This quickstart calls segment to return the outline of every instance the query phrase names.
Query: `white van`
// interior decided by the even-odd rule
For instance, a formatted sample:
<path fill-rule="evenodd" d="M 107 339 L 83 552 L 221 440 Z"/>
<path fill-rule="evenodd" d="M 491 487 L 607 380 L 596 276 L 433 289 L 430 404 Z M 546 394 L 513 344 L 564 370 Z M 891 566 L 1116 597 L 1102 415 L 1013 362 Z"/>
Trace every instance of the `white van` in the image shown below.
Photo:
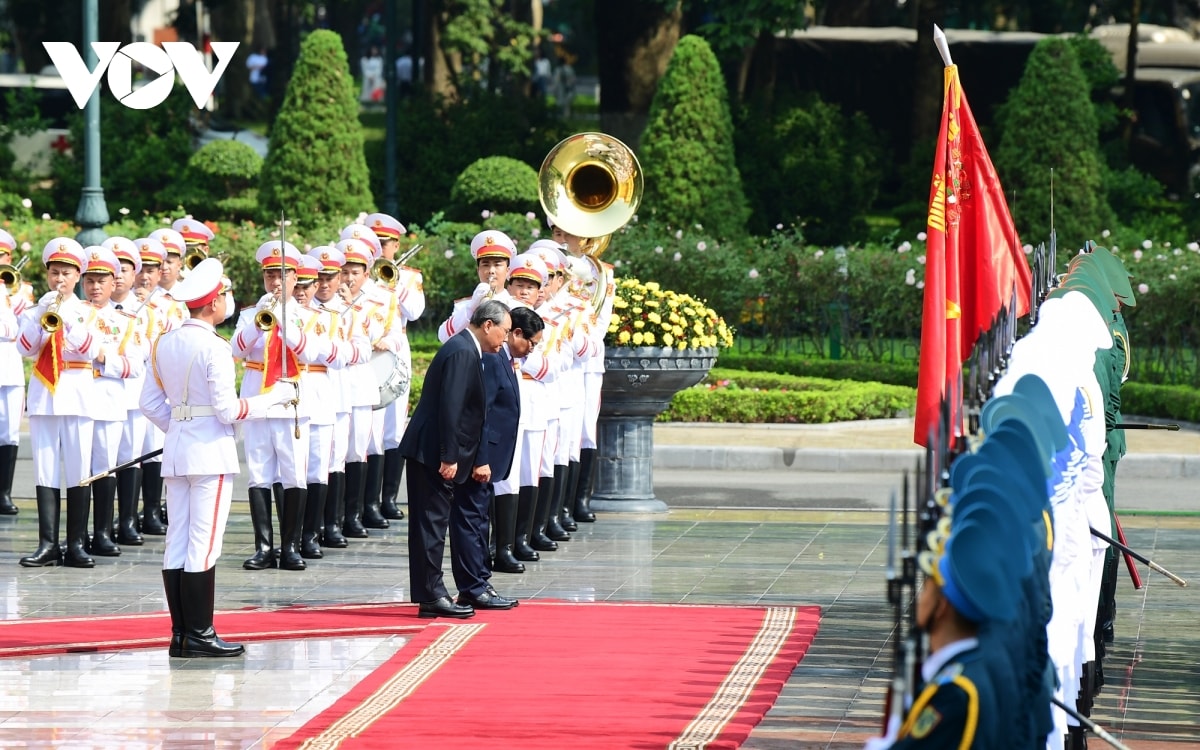
<path fill-rule="evenodd" d="M 10 107 L 13 101 L 21 102 L 21 98 L 32 93 L 36 100 L 36 106 L 47 125 L 46 129 L 27 135 L 15 134 L 8 144 L 15 155 L 17 168 L 26 170 L 37 177 L 49 176 L 51 166 L 51 155 L 56 151 L 66 154 L 72 147 L 68 126 L 68 116 L 78 110 L 63 80 L 58 75 L 0 74 L 0 121 L 6 122 L 11 119 Z"/>

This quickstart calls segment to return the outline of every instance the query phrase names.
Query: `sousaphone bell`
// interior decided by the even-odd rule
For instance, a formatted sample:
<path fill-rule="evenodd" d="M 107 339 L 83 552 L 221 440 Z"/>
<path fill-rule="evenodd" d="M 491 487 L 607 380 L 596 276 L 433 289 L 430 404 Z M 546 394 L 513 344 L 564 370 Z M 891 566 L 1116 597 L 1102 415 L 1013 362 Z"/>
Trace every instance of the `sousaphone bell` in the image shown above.
<path fill-rule="evenodd" d="M 581 238 L 580 249 L 592 266 L 598 286 L 591 300 L 596 311 L 602 307 L 606 293 L 605 272 L 598 259 L 607 247 L 612 234 L 631 221 L 638 209 L 643 195 L 643 177 L 639 162 L 631 149 L 618 139 L 604 133 L 587 132 L 569 136 L 550 150 L 539 171 L 539 200 L 548 218 L 565 232 Z"/>

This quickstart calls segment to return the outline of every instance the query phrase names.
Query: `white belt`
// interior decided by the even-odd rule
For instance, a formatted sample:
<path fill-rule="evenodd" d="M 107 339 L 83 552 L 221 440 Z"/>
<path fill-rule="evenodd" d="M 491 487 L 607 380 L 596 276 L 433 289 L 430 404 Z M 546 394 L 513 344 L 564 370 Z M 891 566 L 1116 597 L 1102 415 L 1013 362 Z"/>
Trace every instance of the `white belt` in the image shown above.
<path fill-rule="evenodd" d="M 216 416 L 215 410 L 212 406 L 204 405 L 192 405 L 184 404 L 171 407 L 171 414 L 172 421 L 188 421 L 196 417 L 207 417 Z"/>

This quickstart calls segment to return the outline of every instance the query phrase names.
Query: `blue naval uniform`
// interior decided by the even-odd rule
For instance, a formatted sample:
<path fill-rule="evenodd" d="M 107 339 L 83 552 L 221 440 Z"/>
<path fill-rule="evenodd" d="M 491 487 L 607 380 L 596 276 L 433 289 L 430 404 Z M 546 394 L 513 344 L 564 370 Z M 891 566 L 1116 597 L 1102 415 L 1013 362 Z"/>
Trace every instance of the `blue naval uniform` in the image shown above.
<path fill-rule="evenodd" d="M 918 693 L 912 708 L 901 727 L 894 749 L 921 748 L 956 750 L 982 750 L 1003 747 L 999 717 L 996 685 L 993 680 L 993 668 L 976 638 L 969 638 L 949 645 L 932 655 L 926 665 L 936 671 Z"/>

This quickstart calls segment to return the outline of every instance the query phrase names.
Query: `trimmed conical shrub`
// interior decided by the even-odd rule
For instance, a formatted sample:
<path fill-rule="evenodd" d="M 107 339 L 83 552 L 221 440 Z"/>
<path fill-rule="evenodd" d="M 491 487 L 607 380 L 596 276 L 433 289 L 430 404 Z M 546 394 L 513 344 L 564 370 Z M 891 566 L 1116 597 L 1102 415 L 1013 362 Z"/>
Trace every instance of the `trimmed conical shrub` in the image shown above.
<path fill-rule="evenodd" d="M 1109 227 L 1112 217 L 1102 182 L 1102 161 L 1099 150 L 1098 125 L 1087 82 L 1071 42 L 1061 38 L 1048 38 L 1039 42 L 1031 54 L 1020 83 L 1004 105 L 1001 117 L 1002 135 L 995 153 L 995 164 L 1009 199 L 1018 231 L 1024 242 L 1035 244 L 1049 237 L 1051 226 L 1051 167 L 1054 171 L 1054 221 L 1060 246 L 1074 248 Z"/>
<path fill-rule="evenodd" d="M 642 213 L 649 214 L 676 227 L 699 224 L 715 237 L 733 237 L 744 233 L 749 211 L 735 159 L 733 129 L 725 83 L 717 60 L 707 42 L 698 36 L 689 35 L 680 39 L 651 104 L 648 121 L 638 152 L 644 171 L 646 185 Z"/>
<path fill-rule="evenodd" d="M 491 156 L 477 160 L 467 167 L 457 178 L 449 194 L 458 220 L 471 220 L 479 218 L 481 209 L 496 212 L 537 212 L 539 208 L 537 171 L 523 162 L 506 156 Z"/>
<path fill-rule="evenodd" d="M 282 209 L 290 216 L 310 216 L 316 214 L 353 214 L 374 210 L 363 147 L 364 141 L 359 118 L 359 105 L 354 92 L 346 54 L 340 36 L 328 30 L 316 30 L 304 40 L 280 110 L 271 131 L 269 150 L 261 172 L 258 207 L 266 217 L 277 217 Z"/>

